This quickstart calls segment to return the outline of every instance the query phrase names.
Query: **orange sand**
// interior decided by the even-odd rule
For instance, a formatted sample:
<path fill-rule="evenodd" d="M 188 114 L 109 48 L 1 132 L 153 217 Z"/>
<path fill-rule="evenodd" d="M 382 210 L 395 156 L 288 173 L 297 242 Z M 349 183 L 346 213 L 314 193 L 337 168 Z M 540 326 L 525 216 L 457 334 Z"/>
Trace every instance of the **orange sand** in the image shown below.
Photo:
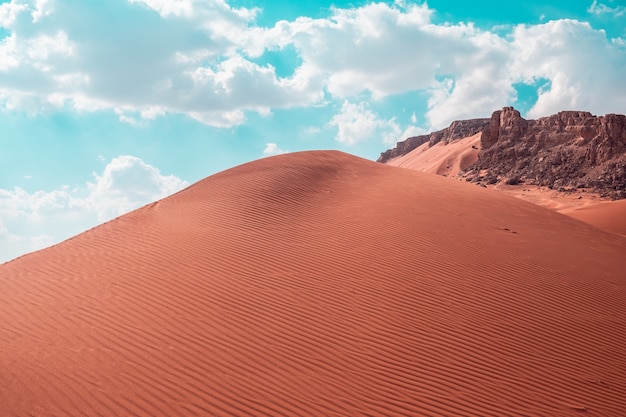
<path fill-rule="evenodd" d="M 606 231 L 626 236 L 626 200 L 620 200 L 618 201 L 606 201 L 573 210 L 563 211 L 564 214 L 595 226 Z"/>
<path fill-rule="evenodd" d="M 393 159 L 386 162 L 386 164 L 399 167 L 408 168 L 444 176 L 456 176 L 462 170 L 464 170 L 477 161 L 480 145 L 481 133 L 446 144 L 441 141 L 430 148 L 427 142 L 405 155 Z"/>
<path fill-rule="evenodd" d="M 626 216 L 620 216 L 624 213 L 621 209 L 611 208 L 605 215 L 601 214 L 599 209 L 581 212 L 577 210 L 609 200 L 599 196 L 599 194 L 579 189 L 561 192 L 544 187 L 524 184 L 518 185 L 509 185 L 502 183 L 493 186 L 489 184 L 488 188 L 493 188 L 529 202 L 563 213 L 611 232 L 626 230 L 625 224 Z M 384 164 L 445 176 L 454 177 L 462 181 L 464 177 L 456 177 L 477 160 L 480 149 L 481 132 L 477 134 L 445 144 L 441 142 L 431 147 L 425 143 L 407 154 L 388 161 Z"/>
<path fill-rule="evenodd" d="M 575 210 L 601 203 L 611 201 L 609 198 L 601 197 L 598 193 L 594 193 L 589 190 L 581 189 L 566 191 L 559 191 L 541 186 L 523 184 L 519 185 L 509 185 L 501 183 L 494 186 L 488 186 L 488 188 L 492 188 L 507 194 L 561 213 L 566 214 Z"/>
<path fill-rule="evenodd" d="M 342 153 L 317 151 L 283 155 L 252 162 L 210 177 L 173 196 L 130 213 L 55 246 L 0 265 L 0 416 L 91 416 L 294 415 L 565 416 L 626 416 L 626 240 L 552 211 L 490 190 L 424 173 L 382 165 Z"/>

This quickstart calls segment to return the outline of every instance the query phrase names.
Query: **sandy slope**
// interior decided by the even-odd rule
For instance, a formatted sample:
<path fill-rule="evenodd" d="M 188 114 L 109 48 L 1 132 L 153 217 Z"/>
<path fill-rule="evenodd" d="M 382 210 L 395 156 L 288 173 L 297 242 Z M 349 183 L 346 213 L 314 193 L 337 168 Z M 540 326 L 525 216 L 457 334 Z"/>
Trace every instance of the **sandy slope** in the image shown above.
<path fill-rule="evenodd" d="M 515 416 L 615 416 L 626 415 L 626 238 L 605 232 L 559 214 L 494 191 L 424 173 L 382 165 L 337 152 L 305 152 L 264 159 L 214 175 L 169 198 L 119 218 L 54 247 L 0 266 L 0 415 L 36 416 L 346 415 Z"/>
<path fill-rule="evenodd" d="M 487 188 L 492 188 L 510 195 L 564 214 L 586 207 L 604 202 L 611 201 L 609 198 L 602 197 L 598 194 L 585 189 L 580 189 L 565 191 L 559 191 L 541 186 L 523 184 L 519 185 L 509 185 L 501 183 Z"/>
<path fill-rule="evenodd" d="M 563 211 L 564 214 L 595 226 L 606 231 L 626 236 L 626 200 L 619 200 L 617 201 L 607 201 L 572 210 Z"/>
<path fill-rule="evenodd" d="M 480 149 L 481 132 L 472 136 L 457 140 L 447 144 L 440 142 L 429 148 L 428 142 L 402 156 L 389 160 L 384 164 L 400 167 L 407 168 L 443 176 L 454 177 L 467 168 L 477 160 Z M 552 209 L 561 213 L 572 213 L 576 210 L 608 200 L 601 198 L 599 194 L 590 192 L 586 190 L 573 190 L 562 192 L 544 187 L 524 184 L 518 185 L 508 185 L 503 182 L 496 185 L 489 185 L 488 188 L 493 188 L 529 202 Z M 597 219 L 604 225 L 608 223 L 597 216 L 575 215 L 576 218 L 594 225 L 598 225 Z M 600 226 L 605 230 L 614 230 L 610 224 L 608 228 Z M 456 179 L 463 180 L 460 176 Z"/>
<path fill-rule="evenodd" d="M 480 147 L 481 132 L 477 134 L 447 144 L 440 142 L 430 147 L 428 142 L 427 142 L 405 155 L 387 161 L 386 164 L 394 166 L 403 167 L 445 176 L 456 176 L 461 170 L 465 170 L 477 160 Z"/>

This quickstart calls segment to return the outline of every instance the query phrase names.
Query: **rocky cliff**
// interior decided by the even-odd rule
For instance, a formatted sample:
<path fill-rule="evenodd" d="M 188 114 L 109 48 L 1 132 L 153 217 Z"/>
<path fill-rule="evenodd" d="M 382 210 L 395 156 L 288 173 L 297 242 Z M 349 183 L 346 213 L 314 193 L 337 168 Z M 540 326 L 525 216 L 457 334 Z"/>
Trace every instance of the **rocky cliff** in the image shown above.
<path fill-rule="evenodd" d="M 382 153 L 378 161 L 382 162 L 407 153 L 427 140 L 433 144 L 442 140 L 450 141 L 481 132 L 481 148 L 476 162 L 459 175 L 472 182 L 493 184 L 503 181 L 510 183 L 521 182 L 565 190 L 575 188 L 587 188 L 613 198 L 626 198 L 626 116 L 614 114 L 595 116 L 588 112 L 574 111 L 564 111 L 554 115 L 534 120 L 527 120 L 521 117 L 519 112 L 511 107 L 494 112 L 490 119 L 477 119 L 453 123 L 449 128 L 399 143 L 397 148 Z"/>

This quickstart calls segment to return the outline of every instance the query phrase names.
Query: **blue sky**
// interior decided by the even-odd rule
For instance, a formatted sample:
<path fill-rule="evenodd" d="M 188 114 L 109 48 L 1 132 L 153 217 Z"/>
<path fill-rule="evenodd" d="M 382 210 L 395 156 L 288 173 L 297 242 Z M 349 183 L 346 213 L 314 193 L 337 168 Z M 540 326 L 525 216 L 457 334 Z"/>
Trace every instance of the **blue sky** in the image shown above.
<path fill-rule="evenodd" d="M 513 104 L 529 119 L 568 109 L 587 110 L 595 114 L 626 113 L 626 2 L 622 0 L 515 2 L 503 6 L 502 1 L 403 1 L 169 0 L 108 0 L 104 3 L 73 0 L 0 0 L 0 262 L 59 241 L 229 167 L 276 153 L 313 149 L 338 149 L 372 159 L 405 137 L 446 127 L 452 120 L 488 116 L 496 109 Z"/>

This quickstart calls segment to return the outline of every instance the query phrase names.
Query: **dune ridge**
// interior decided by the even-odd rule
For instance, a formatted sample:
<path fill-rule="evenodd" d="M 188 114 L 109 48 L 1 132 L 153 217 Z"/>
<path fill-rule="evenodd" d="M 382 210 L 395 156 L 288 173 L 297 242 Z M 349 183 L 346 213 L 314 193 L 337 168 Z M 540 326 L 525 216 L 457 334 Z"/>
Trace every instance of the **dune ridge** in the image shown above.
<path fill-rule="evenodd" d="M 449 143 L 439 142 L 431 146 L 428 142 L 421 145 L 408 153 L 384 162 L 389 165 L 406 168 L 413 169 L 438 175 L 455 177 L 468 168 L 477 161 L 480 146 L 481 132 L 474 135 L 459 139 Z"/>
<path fill-rule="evenodd" d="M 0 265 L 0 414 L 19 416 L 137 415 L 142 416 L 238 415 L 429 415 L 433 416 L 574 415 L 626 415 L 626 275 L 626 240 L 546 209 L 486 189 L 415 171 L 383 165 L 332 150 L 282 155 L 249 163 L 212 176 L 170 197 L 130 213 L 55 246 Z"/>
<path fill-rule="evenodd" d="M 626 236 L 626 200 L 619 200 L 615 201 L 606 201 L 588 205 L 583 207 L 562 211 L 569 216 L 584 222 L 595 226 L 606 231 L 624 236 Z"/>
<path fill-rule="evenodd" d="M 626 227 L 624 223 L 626 216 L 626 206 L 619 203 L 611 204 L 610 199 L 588 189 L 571 189 L 560 191 L 556 189 L 523 183 L 519 185 L 502 183 L 494 185 L 480 184 L 486 188 L 492 188 L 506 193 L 517 198 L 551 209 L 602 229 L 617 234 L 626 235 Z M 385 164 L 453 178 L 460 180 L 468 180 L 464 171 L 477 161 L 480 150 L 482 133 L 478 133 L 472 136 L 458 139 L 448 142 L 440 141 L 433 145 L 427 141 L 405 154 L 385 160 Z"/>

